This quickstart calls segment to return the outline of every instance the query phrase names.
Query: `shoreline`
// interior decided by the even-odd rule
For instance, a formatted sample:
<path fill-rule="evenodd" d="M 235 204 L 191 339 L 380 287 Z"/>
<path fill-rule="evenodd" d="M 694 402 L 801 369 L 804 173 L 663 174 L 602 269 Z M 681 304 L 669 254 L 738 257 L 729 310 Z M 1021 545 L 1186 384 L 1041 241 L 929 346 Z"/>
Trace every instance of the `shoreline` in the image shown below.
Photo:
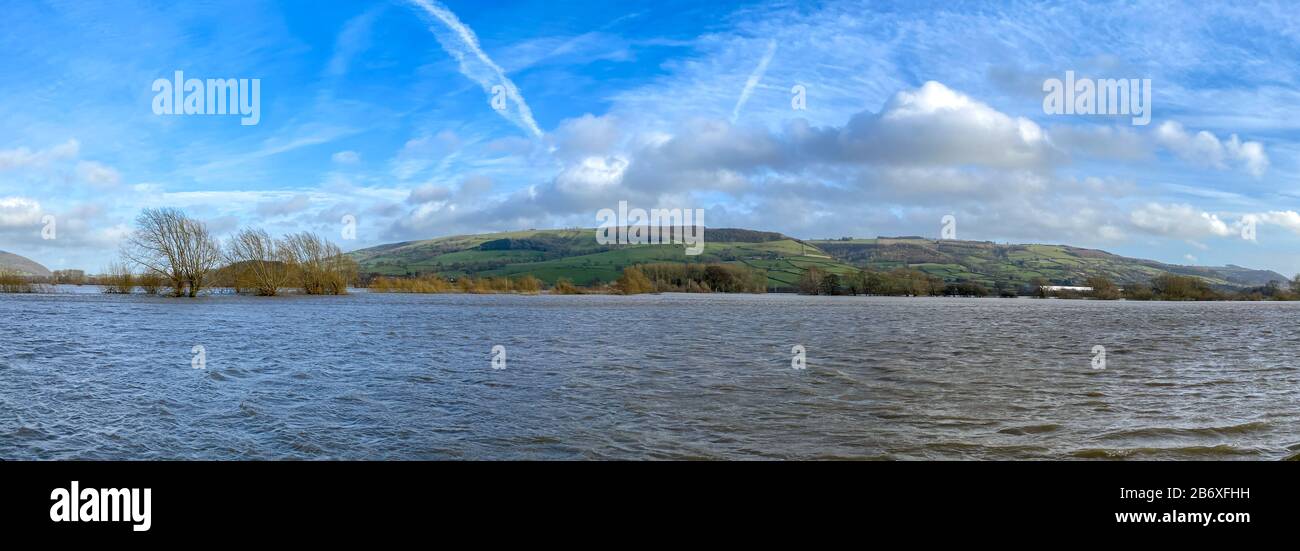
<path fill-rule="evenodd" d="M 642 295 L 663 296 L 748 296 L 813 297 L 837 299 L 872 298 L 908 299 L 953 299 L 1001 301 L 1011 300 L 1134 303 L 1288 303 L 1300 300 L 1263 299 L 1259 300 L 1224 299 L 1195 300 L 1187 299 L 1102 299 L 1090 297 L 1043 297 L 1022 295 L 1013 297 L 996 296 L 942 295 L 902 295 L 866 294 L 812 295 L 794 292 L 738 293 L 669 291 L 626 294 L 615 290 L 585 289 L 581 292 L 554 292 L 548 289 L 535 292 L 501 291 L 469 291 L 451 290 L 439 292 L 375 291 L 365 287 L 349 288 L 347 293 L 338 295 L 309 294 L 294 290 L 285 291 L 273 296 L 263 296 L 250 293 L 239 293 L 228 287 L 212 288 L 200 294 L 197 298 L 243 298 L 266 299 L 311 297 L 339 297 L 351 295 L 407 295 L 558 296 L 619 296 L 626 297 Z M 12 293 L 0 293 L 0 296 L 11 295 L 43 296 L 96 295 L 143 297 L 170 299 L 190 298 L 161 292 L 153 294 L 138 291 L 127 294 L 123 293 L 106 292 L 108 285 L 44 284 L 54 289 Z"/>

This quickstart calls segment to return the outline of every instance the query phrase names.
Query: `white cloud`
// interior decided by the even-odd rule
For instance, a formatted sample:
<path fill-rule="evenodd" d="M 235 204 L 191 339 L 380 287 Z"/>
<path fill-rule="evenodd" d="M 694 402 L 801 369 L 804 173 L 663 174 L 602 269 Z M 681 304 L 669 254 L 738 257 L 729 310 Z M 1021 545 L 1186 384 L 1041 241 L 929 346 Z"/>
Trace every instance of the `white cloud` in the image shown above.
<path fill-rule="evenodd" d="M 264 217 L 272 217 L 289 215 L 307 210 L 312 204 L 311 198 L 305 194 L 297 194 L 287 199 L 266 201 L 258 204 L 256 211 L 260 215 Z"/>
<path fill-rule="evenodd" d="M 1269 166 L 1269 159 L 1265 152 L 1261 143 L 1253 141 L 1241 142 L 1236 134 L 1232 134 L 1225 145 L 1228 156 L 1241 162 L 1244 166 L 1247 172 L 1256 177 L 1262 176 Z"/>
<path fill-rule="evenodd" d="M 1045 166 L 1060 155 L 1044 131 L 1034 122 L 1022 117 L 1011 117 L 938 82 L 930 81 L 918 89 L 901 91 L 894 95 L 878 114 L 862 113 L 853 116 L 845 127 L 829 131 L 798 125 L 793 126 L 794 137 L 801 140 L 803 149 L 814 155 L 834 155 L 845 161 L 929 165 L 976 165 L 1009 168 Z"/>
<path fill-rule="evenodd" d="M 55 161 L 73 159 L 79 155 L 80 145 L 78 141 L 73 138 L 63 143 L 41 150 L 34 151 L 27 147 L 5 150 L 0 150 L 0 170 L 24 168 L 37 168 L 44 167 Z"/>
<path fill-rule="evenodd" d="M 448 198 L 452 192 L 448 187 L 431 184 L 425 184 L 412 190 L 406 201 L 412 204 L 421 204 L 442 201 Z"/>
<path fill-rule="evenodd" d="M 570 165 L 556 177 L 556 190 L 564 193 L 577 195 L 602 194 L 620 187 L 624 174 L 630 162 L 625 158 L 620 156 L 609 156 L 605 157 L 593 156 L 584 158 L 580 162 Z"/>
<path fill-rule="evenodd" d="M 95 161 L 79 161 L 76 166 L 77 175 L 82 181 L 99 188 L 115 188 L 120 184 L 122 179 L 120 173 L 115 169 Z"/>
<path fill-rule="evenodd" d="M 1259 222 L 1280 226 L 1297 234 L 1300 234 L 1300 214 L 1295 211 L 1271 211 L 1264 213 L 1249 215 L 1245 218 L 1249 219 L 1253 219 Z"/>
<path fill-rule="evenodd" d="M 337 152 L 331 155 L 332 162 L 339 164 L 357 164 L 360 160 L 360 154 L 355 151 L 349 150 Z"/>
<path fill-rule="evenodd" d="M 474 32 L 460 21 L 455 14 L 440 3 L 433 0 L 409 0 L 442 25 L 431 28 L 442 47 L 458 61 L 461 73 L 477 83 L 491 96 L 493 86 L 502 86 L 508 100 L 506 108 L 498 111 L 502 116 L 538 137 L 544 135 L 534 119 L 530 109 L 517 87 L 501 67 L 494 62 L 482 49 Z"/>
<path fill-rule="evenodd" d="M 737 120 L 741 111 L 748 100 L 754 89 L 762 79 L 777 49 L 777 42 L 774 40 L 769 40 L 764 54 L 760 59 L 758 64 L 748 78 L 741 92 L 733 109 L 730 121 L 734 124 Z"/>
<path fill-rule="evenodd" d="M 435 135 L 422 137 L 408 140 L 398 152 L 391 162 L 391 170 L 393 175 L 401 180 L 410 179 L 430 168 L 437 162 L 457 153 L 461 147 L 461 140 L 457 134 L 449 130 L 444 130 Z"/>
<path fill-rule="evenodd" d="M 325 70 L 328 75 L 337 77 L 346 73 L 353 59 L 368 48 L 370 44 L 373 24 L 379 12 L 379 8 L 373 8 L 345 22 L 343 29 L 336 38 L 334 52 Z"/>
<path fill-rule="evenodd" d="M 1130 218 L 1133 225 L 1149 233 L 1183 239 L 1193 239 L 1211 236 L 1226 237 L 1238 234 L 1239 230 L 1220 219 L 1217 215 L 1200 210 L 1186 204 L 1175 204 L 1167 205 L 1151 203 L 1130 212 Z"/>
<path fill-rule="evenodd" d="M 609 115 L 597 117 L 590 114 L 584 114 L 584 116 L 563 120 L 551 138 L 554 144 L 554 154 L 561 159 L 576 160 L 595 155 L 605 155 L 613 152 L 621 145 L 624 136 L 619 119 Z"/>
<path fill-rule="evenodd" d="M 1232 134 L 1226 142 L 1221 142 L 1213 133 L 1203 130 L 1191 135 L 1179 122 L 1167 121 L 1159 126 L 1156 131 L 1156 141 L 1182 159 L 1195 165 L 1223 169 L 1229 168 L 1230 163 L 1242 166 L 1252 176 L 1261 177 L 1269 165 L 1269 160 L 1261 143 L 1253 141 L 1242 142 L 1236 134 Z"/>
<path fill-rule="evenodd" d="M 0 229 L 19 229 L 34 228 L 40 223 L 43 213 L 40 202 L 30 198 L 14 196 L 0 198 Z"/>
<path fill-rule="evenodd" d="M 1051 127 L 1049 133 L 1052 143 L 1072 156 L 1078 156 L 1131 161 L 1148 160 L 1154 151 L 1148 136 L 1124 127 L 1085 125 L 1061 125 Z"/>

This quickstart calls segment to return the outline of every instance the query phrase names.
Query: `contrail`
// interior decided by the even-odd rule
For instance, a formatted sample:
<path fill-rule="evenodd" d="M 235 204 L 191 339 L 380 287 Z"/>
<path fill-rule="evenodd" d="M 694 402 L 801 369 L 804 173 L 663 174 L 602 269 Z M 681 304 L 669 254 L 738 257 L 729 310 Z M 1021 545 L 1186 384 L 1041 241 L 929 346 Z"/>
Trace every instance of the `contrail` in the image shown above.
<path fill-rule="evenodd" d="M 777 44 L 775 40 L 771 40 L 768 44 L 766 52 L 755 69 L 749 77 L 741 93 L 733 110 L 731 121 L 734 124 L 738 118 L 740 112 L 748 100 L 752 92 L 764 75 L 770 62 L 774 56 L 777 48 Z"/>
<path fill-rule="evenodd" d="M 474 32 L 459 20 L 454 13 L 435 0 L 408 0 L 413 4 L 419 7 L 447 27 L 446 32 L 431 28 L 443 49 L 458 60 L 461 73 L 478 83 L 489 95 L 493 86 L 498 84 L 504 87 L 506 97 L 517 106 L 517 113 L 508 108 L 500 111 L 502 116 L 538 137 L 544 134 L 536 123 L 528 106 L 515 85 L 506 75 L 503 69 L 490 59 L 482 49 Z"/>

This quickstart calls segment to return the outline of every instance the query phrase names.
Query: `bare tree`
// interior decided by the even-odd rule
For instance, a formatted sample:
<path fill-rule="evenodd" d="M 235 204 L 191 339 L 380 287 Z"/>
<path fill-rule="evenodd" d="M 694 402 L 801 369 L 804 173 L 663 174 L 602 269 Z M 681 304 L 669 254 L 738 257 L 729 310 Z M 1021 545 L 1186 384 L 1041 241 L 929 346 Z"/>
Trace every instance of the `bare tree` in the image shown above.
<path fill-rule="evenodd" d="M 157 295 L 163 283 L 162 279 L 159 274 L 152 272 L 147 272 L 137 276 L 136 279 L 141 289 L 148 295 Z"/>
<path fill-rule="evenodd" d="M 123 255 L 127 260 L 140 266 L 148 273 L 156 274 L 171 282 L 173 296 L 197 296 L 222 257 L 220 246 L 204 224 L 185 215 L 182 211 L 172 208 L 146 209 L 137 217 L 135 232 L 131 235 L 123 249 Z"/>
<path fill-rule="evenodd" d="M 303 232 L 285 236 L 280 246 L 287 252 L 287 256 L 292 259 L 293 271 L 304 293 L 309 294 L 346 294 L 348 284 L 355 280 L 358 270 L 356 261 L 344 254 L 338 246 L 311 232 Z"/>
<path fill-rule="evenodd" d="M 102 279 L 105 293 L 120 294 L 131 294 L 135 286 L 135 277 L 130 267 L 124 263 L 118 262 L 110 264 Z"/>
<path fill-rule="evenodd" d="M 258 296 L 274 296 L 290 283 L 292 274 L 290 269 L 294 259 L 283 242 L 278 242 L 263 230 L 246 228 L 241 230 L 229 240 L 226 252 L 226 259 L 239 287 L 251 287 Z"/>
<path fill-rule="evenodd" d="M 356 281 L 359 275 L 359 265 L 357 261 L 343 253 L 337 245 L 330 243 L 327 248 L 327 267 L 326 290 L 328 294 L 340 295 L 347 294 L 347 288 L 352 282 Z"/>

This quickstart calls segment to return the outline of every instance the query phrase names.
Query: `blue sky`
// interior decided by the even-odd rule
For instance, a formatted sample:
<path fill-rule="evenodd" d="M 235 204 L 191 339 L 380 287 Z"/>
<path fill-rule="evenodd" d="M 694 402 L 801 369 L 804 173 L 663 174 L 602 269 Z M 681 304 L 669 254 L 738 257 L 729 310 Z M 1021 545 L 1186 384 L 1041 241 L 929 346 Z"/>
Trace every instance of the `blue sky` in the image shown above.
<path fill-rule="evenodd" d="M 1240 265 L 1300 273 L 1300 186 L 1296 180 L 1300 114 L 1300 19 L 1288 4 L 1215 6 L 1179 3 L 1076 3 L 620 2 L 31 2 L 19 0 L 0 18 L 0 248 L 61 268 L 102 269 L 143 207 L 180 206 L 222 235 L 247 224 L 275 233 L 315 230 L 349 248 L 469 232 L 596 225 L 595 212 L 626 200 L 634 206 L 704 208 L 708 226 L 773 230 L 804 238 L 939 234 L 943 215 L 954 215 L 960 239 L 1071 244 L 1180 264 Z M 1043 81 L 1070 71 L 1082 77 L 1152 79 L 1151 124 L 1137 127 L 1126 117 L 1050 115 L 1043 111 Z M 235 116 L 155 115 L 152 83 L 179 70 L 189 78 L 260 78 L 260 123 L 244 127 Z M 356 240 L 342 240 L 341 219 L 348 214 L 358 219 Z M 498 84 L 510 91 L 504 112 L 489 103 Z M 41 239 L 44 215 L 56 216 L 57 239 Z M 806 109 L 792 109 L 792 87 L 805 89 Z M 1255 240 L 1243 239 L 1241 229 L 1253 223 Z"/>

